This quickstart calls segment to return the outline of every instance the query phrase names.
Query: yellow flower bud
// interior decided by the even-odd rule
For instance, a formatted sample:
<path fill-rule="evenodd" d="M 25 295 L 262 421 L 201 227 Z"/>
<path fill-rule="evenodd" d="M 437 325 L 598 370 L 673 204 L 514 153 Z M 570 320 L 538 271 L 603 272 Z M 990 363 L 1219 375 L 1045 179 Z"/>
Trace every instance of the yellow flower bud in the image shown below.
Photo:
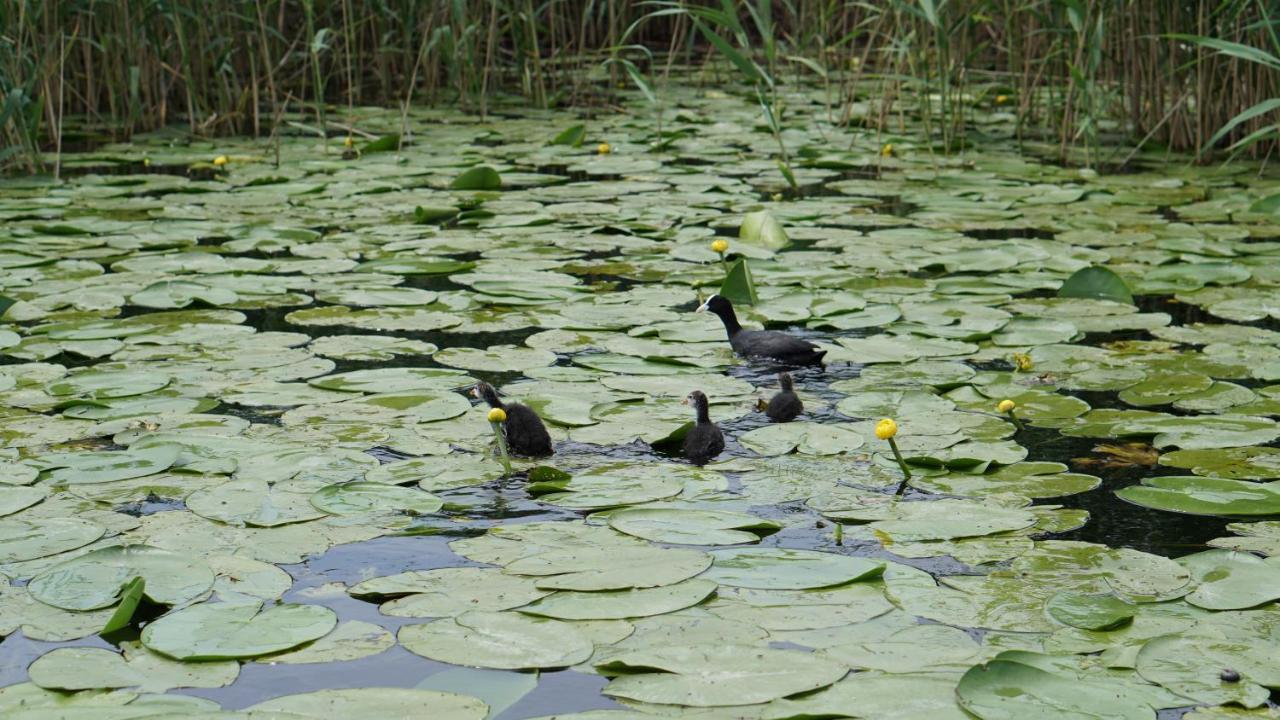
<path fill-rule="evenodd" d="M 225 155 L 218 155 L 211 163 L 216 167 L 221 167 L 227 165 L 230 159 Z"/>
<path fill-rule="evenodd" d="M 490 423 L 501 423 L 506 421 L 507 415 L 505 411 L 501 408 L 494 408 L 489 411 L 487 417 Z"/>
<path fill-rule="evenodd" d="M 998 95 L 995 100 L 997 105 L 1001 105 L 1006 103 L 1008 101 L 1008 97 L 1005 95 Z"/>
<path fill-rule="evenodd" d="M 600 143 L 597 148 L 598 155 L 609 154 L 611 151 L 611 146 L 607 143 Z"/>
<path fill-rule="evenodd" d="M 146 167 L 150 167 L 151 165 L 151 161 L 149 157 L 144 156 L 142 160 L 143 166 Z"/>
<path fill-rule="evenodd" d="M 711 249 L 718 254 L 724 254 L 729 249 L 729 244 L 727 240 L 721 239 L 717 239 L 711 243 Z"/>
<path fill-rule="evenodd" d="M 353 136 L 348 135 L 344 140 L 344 147 L 348 149 L 354 147 L 355 143 Z"/>
<path fill-rule="evenodd" d="M 894 155 L 894 146 L 891 144 L 884 144 L 881 150 L 881 155 L 885 157 L 890 157 Z"/>
<path fill-rule="evenodd" d="M 888 440 L 892 438 L 896 435 L 898 428 L 897 424 L 893 419 L 885 418 L 876 423 L 875 430 L 876 437 L 881 440 Z"/>
<path fill-rule="evenodd" d="M 1032 358 L 1028 354 L 1022 353 L 1014 353 L 1012 357 L 1013 363 L 1017 371 L 1024 372 L 1031 370 L 1033 366 Z"/>
<path fill-rule="evenodd" d="M 1013 411 L 1016 406 L 1015 402 L 1009 399 L 1004 399 L 998 403 L 997 408 L 999 412 L 1006 413 Z"/>

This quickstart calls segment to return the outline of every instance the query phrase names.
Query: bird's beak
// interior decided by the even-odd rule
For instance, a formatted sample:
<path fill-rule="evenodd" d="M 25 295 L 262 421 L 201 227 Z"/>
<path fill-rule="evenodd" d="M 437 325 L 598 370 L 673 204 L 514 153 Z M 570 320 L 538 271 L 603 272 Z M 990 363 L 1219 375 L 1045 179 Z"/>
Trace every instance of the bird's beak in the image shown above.
<path fill-rule="evenodd" d="M 685 397 L 681 402 L 682 405 L 688 405 L 689 403 L 689 398 Z"/>
<path fill-rule="evenodd" d="M 704 312 L 708 310 L 709 300 L 698 307 L 695 311 L 696 313 L 700 313 Z"/>
<path fill-rule="evenodd" d="M 480 396 L 479 392 L 477 388 L 473 387 L 469 393 L 471 397 L 475 398 L 479 398 Z"/>

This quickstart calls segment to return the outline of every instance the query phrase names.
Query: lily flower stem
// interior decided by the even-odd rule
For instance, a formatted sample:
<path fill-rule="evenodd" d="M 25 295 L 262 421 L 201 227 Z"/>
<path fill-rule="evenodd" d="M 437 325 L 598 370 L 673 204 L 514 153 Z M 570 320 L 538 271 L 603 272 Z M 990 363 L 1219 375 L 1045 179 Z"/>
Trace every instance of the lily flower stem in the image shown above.
<path fill-rule="evenodd" d="M 501 459 L 505 472 L 504 477 L 512 475 L 512 468 L 508 450 L 505 438 L 499 423 L 491 422 L 490 424 L 493 430 L 499 448 Z"/>
<path fill-rule="evenodd" d="M 905 477 L 894 495 L 901 495 L 905 490 L 906 485 L 912 476 L 894 438 L 887 438 L 895 458 Z"/>
<path fill-rule="evenodd" d="M 1014 410 L 1009 410 L 1007 414 L 1016 427 L 1018 432 L 1022 432 L 1026 430 L 1026 429 L 1021 419 L 1017 417 Z"/>
<path fill-rule="evenodd" d="M 719 253 L 720 261 L 721 266 L 725 276 L 727 278 L 729 274 L 729 270 L 726 258 L 724 253 Z"/>

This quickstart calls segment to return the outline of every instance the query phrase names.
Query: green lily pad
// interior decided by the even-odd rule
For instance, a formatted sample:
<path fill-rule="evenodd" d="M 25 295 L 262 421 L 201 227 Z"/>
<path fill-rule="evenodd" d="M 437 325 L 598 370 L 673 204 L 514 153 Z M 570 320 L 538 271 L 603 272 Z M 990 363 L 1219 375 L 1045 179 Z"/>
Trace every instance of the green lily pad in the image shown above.
<path fill-rule="evenodd" d="M 703 601 L 716 590 L 716 583 L 705 579 L 695 578 L 674 584 L 657 587 L 593 592 L 559 591 L 519 608 L 521 613 L 566 620 L 598 620 L 621 619 L 660 615 L 690 607 Z"/>
<path fill-rule="evenodd" d="M 0 519 L 0 564 L 41 558 L 82 547 L 102 537 L 106 532 L 106 528 L 94 522 L 75 518 L 63 518 L 53 517 L 34 522 L 18 519 Z"/>
<path fill-rule="evenodd" d="M 1086 630 L 1101 631 L 1113 630 L 1132 621 L 1137 610 L 1135 606 L 1125 602 L 1109 594 L 1084 594 L 1069 592 L 1061 592 L 1054 595 L 1046 605 L 1046 611 L 1057 621 L 1070 626 Z"/>
<path fill-rule="evenodd" d="M 591 656 L 593 648 L 591 641 L 571 624 L 545 618 L 527 616 L 519 613 L 475 611 L 425 624 L 404 626 L 399 630 L 398 641 L 412 652 L 434 660 L 460 665 L 501 669 L 529 669 L 564 667 L 583 662 Z"/>
<path fill-rule="evenodd" d="M 636 547 L 630 548 L 567 549 L 544 552 L 518 559 L 504 567 L 505 573 L 538 577 L 536 585 L 539 589 L 591 591 L 655 587 L 674 584 L 699 574 L 711 565 L 712 558 L 704 553 L 691 550 L 665 550 L 657 548 Z"/>
<path fill-rule="evenodd" d="M 1246 481 L 1197 476 L 1146 477 L 1140 485 L 1132 486 L 1116 491 L 1116 495 L 1122 499 L 1148 508 L 1196 515 L 1247 516 L 1280 514 L 1280 488 L 1274 483 L 1255 483 Z"/>
<path fill-rule="evenodd" d="M 311 493 L 291 490 L 288 485 L 274 484 L 262 479 L 241 479 L 227 482 L 208 489 L 197 490 L 186 498 L 186 506 L 193 512 L 205 518 L 231 524 L 258 527 L 272 527 L 311 520 L 325 516 L 324 512 L 310 502 Z"/>
<path fill-rule="evenodd" d="M 71 485 L 105 483 L 156 474 L 170 468 L 177 460 L 182 449 L 176 445 L 156 445 L 149 448 L 87 453 L 65 453 L 45 457 L 45 461 L 55 468 L 44 473 L 45 480 L 51 483 Z"/>
<path fill-rule="evenodd" d="M 859 449 L 866 441 L 851 425 L 833 425 L 802 421 L 767 425 L 744 433 L 737 438 L 742 445 L 761 455 L 774 456 L 796 452 L 808 455 L 830 455 L 847 453 Z"/>
<path fill-rule="evenodd" d="M 618 531 L 648 540 L 669 544 L 708 545 L 734 545 L 758 542 L 762 536 L 775 532 L 783 527 L 780 523 L 745 513 L 713 510 L 666 508 L 631 508 L 609 513 L 608 524 Z"/>
<path fill-rule="evenodd" d="M 294 718 L 327 718 L 331 720 L 364 720 L 375 717 L 407 717 L 429 708 L 432 717 L 441 720 L 485 720 L 489 710 L 483 701 L 473 697 L 450 692 L 389 687 L 370 687 L 368 688 L 332 689 L 277 697 L 249 707 L 247 712 L 279 717 L 283 720 Z"/>
<path fill-rule="evenodd" d="M 1226 550 L 1209 550 L 1179 558 L 1178 562 L 1189 569 L 1197 583 L 1196 588 L 1184 598 L 1192 605 L 1211 610 L 1241 610 L 1259 606 L 1280 598 L 1280 568 L 1251 554 L 1234 552 Z"/>
<path fill-rule="evenodd" d="M 965 673 L 955 689 L 960 706 L 983 720 L 1012 720 L 1031 717 L 1050 717 L 1075 720 L 1096 720 L 1100 718 L 1115 720 L 1155 720 L 1155 711 L 1136 693 L 1127 693 L 1112 684 L 1092 683 L 1058 675 L 1025 664 L 998 660 L 975 666 Z"/>
<path fill-rule="evenodd" d="M 291 649 L 320 638 L 329 633 L 338 623 L 333 610 L 315 605 L 279 604 L 263 609 L 259 602 L 225 602 L 194 605 L 164 616 L 146 626 L 142 634 L 142 642 L 147 648 L 172 658 L 185 661 L 207 661 L 251 658 Z"/>
<path fill-rule="evenodd" d="M 884 563 L 851 556 L 808 550 L 773 548 L 734 548 L 711 551 L 715 559 L 713 566 L 701 576 L 728 586 L 769 589 L 806 589 L 835 586 L 849 582 L 877 578 L 885 569 Z"/>
<path fill-rule="evenodd" d="M 231 684 L 239 676 L 239 664 L 231 661 L 196 663 L 182 663 L 152 652 L 133 643 L 125 643 L 123 655 L 104 648 L 84 647 L 68 647 L 58 648 L 36 659 L 28 670 L 32 682 L 46 689 L 69 691 L 104 688 L 135 688 L 145 692 L 161 692 L 180 687 L 215 688 Z"/>
<path fill-rule="evenodd" d="M 640 650 L 618 656 L 597 667 L 598 671 L 619 675 L 602 691 L 607 695 L 641 702 L 694 707 L 710 707 L 760 703 L 818 689 L 832 684 L 848 673 L 845 664 L 809 653 L 744 646 L 708 645 Z"/>
<path fill-rule="evenodd" d="M 1270 694 L 1267 688 L 1280 685 L 1280 674 L 1263 646 L 1248 639 L 1235 640 L 1197 633 L 1192 635 L 1158 637 L 1145 644 L 1138 653 L 1135 667 L 1143 678 L 1199 703 L 1214 704 L 1236 703 L 1247 708 L 1259 707 L 1266 702 Z M 1226 668 L 1240 675 L 1237 682 L 1226 682 L 1221 677 Z"/>
<path fill-rule="evenodd" d="M 1067 298 L 1078 298 L 1106 300 L 1131 305 L 1133 304 L 1132 294 L 1126 283 L 1115 272 L 1103 267 L 1093 266 L 1078 270 L 1067 279 L 1058 290 L 1058 297 Z"/>
<path fill-rule="evenodd" d="M 1179 450 L 1162 454 L 1159 459 L 1160 465 L 1189 469 L 1195 474 L 1229 479 L 1264 480 L 1280 478 L 1280 448 L 1264 447 L 1242 447 L 1238 448 L 1218 448 L 1194 450 Z"/>
<path fill-rule="evenodd" d="M 145 594 L 153 602 L 166 605 L 182 605 L 200 597 L 210 590 L 214 583 L 214 575 L 208 565 L 199 559 L 145 545 L 126 545 L 99 549 L 56 565 L 32 578 L 28 588 L 33 597 L 52 606 L 68 610 L 83 611 L 109 607 L 117 603 L 122 586 L 132 578 L 141 576 L 146 580 Z"/>
<path fill-rule="evenodd" d="M 310 503 L 323 512 L 335 515 L 350 515 L 373 512 L 398 512 L 420 515 L 435 513 L 443 507 L 444 501 L 433 495 L 419 490 L 376 482 L 353 481 L 326 486 L 310 496 Z"/>

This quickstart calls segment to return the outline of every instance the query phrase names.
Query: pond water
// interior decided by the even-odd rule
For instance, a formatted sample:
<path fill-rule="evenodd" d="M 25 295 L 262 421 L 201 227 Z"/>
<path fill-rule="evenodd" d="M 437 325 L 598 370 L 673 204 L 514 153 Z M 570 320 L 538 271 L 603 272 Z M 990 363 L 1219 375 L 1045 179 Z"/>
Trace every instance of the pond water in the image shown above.
<path fill-rule="evenodd" d="M 1272 212 L 1280 183 L 1258 165 L 1199 166 L 1138 152 L 1122 173 L 1098 174 L 1049 162 L 1055 148 L 1014 141 L 1010 114 L 979 106 L 966 154 L 946 159 L 915 141 L 827 125 L 820 91 L 793 93 L 783 139 L 793 156 L 794 188 L 773 159 L 777 146 L 750 103 L 715 91 L 675 88 L 661 128 L 646 105 L 594 116 L 512 109 L 488 120 L 432 107 L 411 109 L 404 148 L 344 154 L 344 137 L 194 141 L 168 130 L 63 158 L 64 180 L 12 178 L 0 182 L 0 294 L 13 300 L 0 323 L 0 705 L 5 717 L 490 717 L 695 715 L 701 717 L 1181 717 L 1197 705 L 1257 708 L 1252 714 L 1196 710 L 1190 717 L 1272 717 L 1280 623 L 1280 484 L 1280 225 Z M 759 302 L 735 308 L 746 324 L 785 330 L 827 350 L 825 366 L 797 368 L 733 356 L 716 316 L 692 312 L 726 277 L 715 238 L 750 269 Z M 546 420 L 557 453 L 502 470 L 484 408 L 465 393 L 483 379 Z M 703 469 L 685 462 L 675 441 L 693 415 L 681 399 L 704 390 L 727 449 Z M 1063 283 L 1098 265 L 1116 273 L 1134 297 L 1060 297 Z M 772 424 L 757 407 L 789 368 L 806 410 L 795 423 Z M 373 137 L 400 132 L 399 113 L 357 108 L 355 124 Z M 893 417 L 910 481 L 874 427 Z M 559 132 L 581 122 L 586 143 L 555 145 Z M 496 189 L 459 189 L 478 173 Z"/>

